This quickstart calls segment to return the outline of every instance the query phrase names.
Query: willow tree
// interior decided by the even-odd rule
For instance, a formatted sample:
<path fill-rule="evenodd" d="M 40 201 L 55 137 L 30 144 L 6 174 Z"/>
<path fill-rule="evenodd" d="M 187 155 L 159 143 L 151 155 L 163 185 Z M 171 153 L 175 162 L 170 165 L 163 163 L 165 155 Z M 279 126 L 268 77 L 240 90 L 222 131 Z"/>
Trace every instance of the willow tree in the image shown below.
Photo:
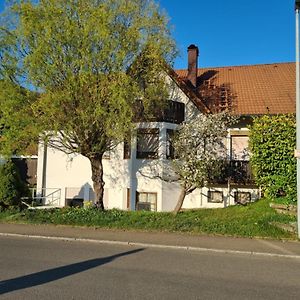
<path fill-rule="evenodd" d="M 152 0 L 51 0 L 29 1 L 23 0 L 13 4 L 9 9 L 10 22 L 6 22 L 1 28 L 2 32 L 1 36 L 4 41 L 0 42 L 2 56 L 8 57 L 8 66 L 2 66 L 5 81 L 1 99 L 11 98 L 11 88 L 19 89 L 20 85 L 36 91 L 35 96 L 27 98 L 22 94 L 19 101 L 11 101 L 10 112 L 16 106 L 24 104 L 29 113 L 24 114 L 24 119 L 38 129 L 39 135 L 50 146 L 68 154 L 78 153 L 90 159 L 92 174 L 92 179 L 98 207 L 103 209 L 103 195 L 104 187 L 102 158 L 104 153 L 119 143 L 133 126 L 132 122 L 137 101 L 146 109 L 156 102 L 160 102 L 166 94 L 167 89 L 161 66 L 166 62 L 170 64 L 174 56 L 174 43 L 171 39 L 166 16 Z M 3 131 L 3 137 L 9 137 L 10 127 Z M 5 111 L 0 113 L 7 116 L 9 122 L 9 115 Z M 18 119 L 22 129 L 22 122 L 29 123 Z M 1 123 L 6 123 L 5 117 Z M 29 134 L 31 138 L 35 135 Z"/>

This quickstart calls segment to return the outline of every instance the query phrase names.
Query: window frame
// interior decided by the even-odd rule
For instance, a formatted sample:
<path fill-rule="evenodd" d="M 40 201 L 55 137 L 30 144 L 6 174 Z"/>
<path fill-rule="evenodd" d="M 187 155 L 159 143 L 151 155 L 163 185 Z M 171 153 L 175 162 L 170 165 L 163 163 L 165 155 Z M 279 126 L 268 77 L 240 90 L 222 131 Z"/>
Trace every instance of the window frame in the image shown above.
<path fill-rule="evenodd" d="M 230 160 L 233 161 L 244 161 L 246 162 L 250 160 L 249 143 L 249 135 L 245 132 L 239 133 L 235 133 L 235 132 L 230 134 Z M 248 138 L 247 154 L 247 158 L 241 159 L 236 159 L 233 149 L 233 138 L 239 138 L 237 137 L 242 138 Z"/>
<path fill-rule="evenodd" d="M 136 192 L 136 210 L 144 210 L 142 209 L 138 209 L 139 203 L 145 204 L 149 204 L 150 206 L 150 210 L 148 211 L 157 211 L 157 193 L 155 192 L 148 192 L 143 191 L 139 192 Z M 139 197 L 142 195 L 146 195 L 147 196 L 147 200 L 150 195 L 153 196 L 153 195 L 155 196 L 155 200 L 154 203 L 153 203 L 149 201 L 139 201 Z M 152 204 L 153 206 L 154 209 L 152 209 Z"/>
<path fill-rule="evenodd" d="M 166 132 L 166 159 L 172 160 L 170 159 L 175 159 L 175 149 L 173 145 L 173 141 L 172 140 L 175 134 L 176 130 L 174 129 L 167 129 Z"/>
<path fill-rule="evenodd" d="M 243 191 L 235 191 L 234 194 L 234 200 L 235 204 L 239 204 L 246 205 L 247 203 L 251 203 L 252 201 L 251 192 L 247 191 L 249 192 Z M 243 202 L 239 200 L 238 199 L 239 194 L 243 195 L 244 193 L 244 195 L 247 194 L 249 196 L 250 200 L 245 202 Z"/>
<path fill-rule="evenodd" d="M 140 128 L 137 130 L 136 157 L 138 159 L 158 159 L 159 143 L 159 128 Z M 144 135 L 155 135 L 155 139 L 157 139 L 156 144 L 157 142 L 156 149 L 157 147 L 156 151 L 139 151 L 139 139 Z"/>
<path fill-rule="evenodd" d="M 130 159 L 131 157 L 131 138 L 129 137 L 130 138 L 125 138 L 123 144 L 123 159 Z"/>
<path fill-rule="evenodd" d="M 207 195 L 208 203 L 223 203 L 224 201 L 224 195 L 223 191 L 213 191 L 209 190 Z M 213 193 L 220 194 L 221 194 L 222 200 L 220 201 L 213 201 L 212 198 L 213 200 L 212 194 L 215 194 Z"/>

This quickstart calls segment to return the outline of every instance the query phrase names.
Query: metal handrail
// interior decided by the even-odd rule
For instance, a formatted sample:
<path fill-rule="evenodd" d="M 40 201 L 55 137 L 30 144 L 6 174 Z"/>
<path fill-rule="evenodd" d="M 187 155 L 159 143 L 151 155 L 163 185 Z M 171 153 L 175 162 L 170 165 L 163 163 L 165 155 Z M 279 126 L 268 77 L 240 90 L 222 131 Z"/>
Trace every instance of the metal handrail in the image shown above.
<path fill-rule="evenodd" d="M 38 189 L 34 188 L 32 190 L 32 197 L 33 201 L 41 203 L 47 206 L 59 206 L 59 202 L 61 198 L 61 189 L 59 188 L 44 188 L 40 189 L 41 193 L 41 195 L 37 195 L 37 190 Z M 47 191 L 49 191 L 49 194 L 47 194 Z"/>

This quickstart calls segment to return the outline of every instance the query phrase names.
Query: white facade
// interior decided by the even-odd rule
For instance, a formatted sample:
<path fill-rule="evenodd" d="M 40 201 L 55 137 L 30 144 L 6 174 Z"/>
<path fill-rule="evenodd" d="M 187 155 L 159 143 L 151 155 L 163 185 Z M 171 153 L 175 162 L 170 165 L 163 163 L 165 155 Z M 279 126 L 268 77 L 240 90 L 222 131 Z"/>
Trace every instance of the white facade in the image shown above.
<path fill-rule="evenodd" d="M 147 159 L 137 158 L 137 137 L 132 137 L 130 159 L 124 159 L 123 143 L 119 144 L 109 155 L 109 159 L 103 159 L 105 188 L 104 197 L 104 206 L 109 209 L 116 208 L 125 210 L 130 209 L 150 209 L 158 211 L 170 211 L 174 209 L 180 192 L 180 186 L 176 183 L 169 183 L 161 179 L 168 170 L 167 166 L 171 162 L 167 158 L 167 130 L 177 128 L 176 124 L 164 122 L 154 122 L 137 124 L 137 128 L 152 129 L 158 129 L 158 154 L 156 159 Z M 80 155 L 67 155 L 60 151 L 45 147 L 41 144 L 39 148 L 38 158 L 37 187 L 38 193 L 50 196 L 44 200 L 51 203 L 51 196 L 55 195 L 56 205 L 63 206 L 68 205 L 72 199 L 79 199 L 90 202 L 94 197 L 90 163 L 88 159 Z M 237 188 L 219 187 L 198 189 L 186 197 L 183 208 L 211 208 L 224 207 L 235 204 L 234 196 L 236 191 L 250 193 L 252 202 L 258 198 L 256 189 L 241 187 Z M 176 88 L 172 94 L 172 100 L 185 103 L 185 120 L 192 119 L 194 115 L 200 113 L 196 107 L 180 89 Z M 219 202 L 209 202 L 209 195 L 213 194 Z M 232 144 L 229 131 L 228 140 L 228 147 L 230 153 Z M 236 129 L 235 132 L 246 132 L 246 129 Z M 136 206 L 136 191 L 140 202 Z M 223 192 L 223 195 L 214 192 Z"/>

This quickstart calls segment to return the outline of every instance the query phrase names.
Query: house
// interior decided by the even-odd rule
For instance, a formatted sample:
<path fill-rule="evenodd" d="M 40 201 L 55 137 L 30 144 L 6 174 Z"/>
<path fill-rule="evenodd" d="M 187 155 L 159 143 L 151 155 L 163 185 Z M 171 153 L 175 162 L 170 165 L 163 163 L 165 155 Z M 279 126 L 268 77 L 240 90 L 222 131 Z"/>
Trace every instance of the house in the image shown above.
<path fill-rule="evenodd" d="M 172 155 L 169 140 L 172 133 L 183 120 L 190 121 L 195 114 L 217 112 L 226 109 L 235 115 L 239 116 L 239 122 L 233 128 L 229 128 L 226 141 L 230 163 L 231 175 L 230 180 L 224 180 L 210 186 L 196 190 L 186 197 L 183 208 L 211 208 L 224 207 L 240 202 L 254 201 L 259 198 L 259 188 L 254 184 L 249 164 L 248 137 L 248 127 L 254 115 L 295 113 L 295 63 L 290 63 L 212 68 L 198 68 L 198 59 L 199 49 L 194 45 L 189 45 L 188 50 L 188 70 L 175 70 L 167 68 L 167 78 L 172 84 L 168 108 L 165 113 L 158 116 L 150 121 L 137 123 L 137 133 L 130 143 L 126 142 L 120 144 L 112 151 L 106 155 L 103 163 L 105 184 L 104 199 L 105 208 L 134 209 L 143 209 L 157 211 L 167 211 L 174 210 L 180 190 L 179 184 L 167 182 L 162 179 L 166 174 Z M 37 178 L 37 191 L 44 196 L 44 202 L 62 206 L 68 205 L 73 201 L 92 201 L 94 197 L 92 186 L 90 164 L 87 158 L 80 155 L 67 155 L 60 151 L 50 148 L 45 145 L 40 145 L 38 155 Z"/>

